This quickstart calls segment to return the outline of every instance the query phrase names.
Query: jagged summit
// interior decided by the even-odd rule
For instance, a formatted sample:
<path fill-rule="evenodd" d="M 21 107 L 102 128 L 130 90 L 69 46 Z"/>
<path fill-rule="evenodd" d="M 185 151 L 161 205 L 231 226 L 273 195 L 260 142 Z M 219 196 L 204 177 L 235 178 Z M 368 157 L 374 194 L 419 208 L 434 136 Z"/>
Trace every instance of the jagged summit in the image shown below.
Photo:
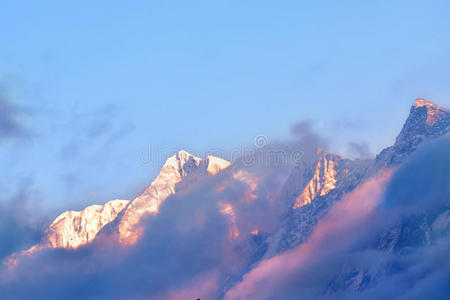
<path fill-rule="evenodd" d="M 166 165 L 170 165 L 174 167 L 178 167 L 181 165 L 179 164 L 183 165 L 186 163 L 191 160 L 195 162 L 198 162 L 202 160 L 202 159 L 191 154 L 184 150 L 180 150 L 175 154 L 168 158 L 165 164 Z"/>
<path fill-rule="evenodd" d="M 172 168 L 178 171 L 181 177 L 185 176 L 189 174 L 189 172 L 203 164 L 205 168 L 209 174 L 213 175 L 217 174 L 221 170 L 227 168 L 231 163 L 224 159 L 210 155 L 208 155 L 205 160 L 196 156 L 184 150 L 180 150 L 175 154 L 168 158 L 162 169 L 162 170 L 166 170 Z"/>
<path fill-rule="evenodd" d="M 431 138 L 445 135 L 450 130 L 450 112 L 446 109 L 438 106 L 427 100 L 419 98 L 411 108 L 410 113 L 400 133 L 397 138 L 394 146 L 412 142 L 413 140 L 420 139 L 416 142 L 420 142 L 426 138 Z"/>
<path fill-rule="evenodd" d="M 191 154 L 183 150 L 180 150 L 175 154 L 167 159 L 167 160 L 163 166 L 160 173 L 158 177 L 162 174 L 172 173 L 175 172 L 174 177 L 182 177 L 188 174 L 199 165 L 202 159 Z"/>
<path fill-rule="evenodd" d="M 177 156 L 195 156 L 190 153 L 182 149 L 178 151 L 175 155 L 175 156 L 179 155 Z"/>
<path fill-rule="evenodd" d="M 433 126 L 448 114 L 449 110 L 441 107 L 427 100 L 422 98 L 418 98 L 411 109 L 410 116 L 416 114 L 421 116 L 421 120 L 425 119 L 425 124 L 428 126 Z"/>
<path fill-rule="evenodd" d="M 413 104 L 414 108 L 424 107 L 422 106 L 424 106 L 435 109 L 443 109 L 442 107 L 438 106 L 432 102 L 427 100 L 423 98 L 417 98 L 415 101 L 414 106 Z"/>
<path fill-rule="evenodd" d="M 450 111 L 435 104 L 419 97 L 411 108 L 410 113 L 400 133 L 397 137 L 394 145 L 383 150 L 376 158 L 378 168 L 386 166 L 394 166 L 399 164 L 424 142 L 430 139 L 436 138 L 447 135 L 450 130 Z"/>

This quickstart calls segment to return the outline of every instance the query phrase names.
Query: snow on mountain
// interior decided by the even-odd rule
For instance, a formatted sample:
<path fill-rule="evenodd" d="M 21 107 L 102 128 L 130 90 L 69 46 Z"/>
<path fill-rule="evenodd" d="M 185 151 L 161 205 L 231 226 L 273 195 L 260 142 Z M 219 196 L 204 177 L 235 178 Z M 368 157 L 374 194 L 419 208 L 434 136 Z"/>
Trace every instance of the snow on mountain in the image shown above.
<path fill-rule="evenodd" d="M 58 216 L 47 229 L 40 245 L 44 247 L 61 248 L 76 248 L 92 241 L 100 230 L 107 224 L 116 218 L 119 213 L 125 208 L 129 201 L 116 199 L 108 202 L 103 205 L 92 205 L 80 211 L 67 211 Z"/>
<path fill-rule="evenodd" d="M 316 164 L 314 173 L 312 177 L 307 184 L 303 189 L 302 193 L 295 199 L 294 209 L 310 204 L 317 196 L 323 196 L 327 194 L 332 190 L 336 188 L 336 179 L 337 173 L 335 167 L 343 160 L 338 156 L 329 154 L 319 148 L 317 151 L 318 159 Z"/>
<path fill-rule="evenodd" d="M 124 243 L 134 243 L 140 235 L 142 228 L 138 225 L 142 218 L 150 214 L 156 214 L 161 203 L 168 197 L 176 192 L 176 188 L 185 188 L 206 177 L 212 175 L 216 175 L 219 171 L 228 167 L 231 163 L 223 159 L 212 156 L 208 156 L 205 160 L 194 156 L 185 151 L 181 150 L 167 160 L 156 179 L 151 184 L 142 194 L 131 202 L 117 221 L 120 241 Z"/>

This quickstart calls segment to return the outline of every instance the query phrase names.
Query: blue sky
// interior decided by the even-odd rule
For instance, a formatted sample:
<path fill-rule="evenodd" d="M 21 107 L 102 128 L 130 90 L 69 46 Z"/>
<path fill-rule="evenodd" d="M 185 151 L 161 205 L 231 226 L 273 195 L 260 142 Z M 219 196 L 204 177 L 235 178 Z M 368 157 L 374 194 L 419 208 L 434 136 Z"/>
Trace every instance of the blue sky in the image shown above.
<path fill-rule="evenodd" d="M 3 175 L 0 185 L 5 199 L 22 186 L 32 187 L 33 197 L 39 199 L 44 207 L 55 209 L 79 208 L 92 203 L 101 203 L 114 198 L 132 198 L 154 178 L 163 162 L 158 157 L 182 148 L 199 155 L 211 150 L 229 152 L 252 144 L 254 135 L 265 134 L 271 140 L 288 138 L 290 126 L 300 120 L 311 119 L 323 135 L 331 139 L 330 150 L 346 154 L 347 142 L 367 142 L 373 154 L 391 144 L 399 131 L 415 98 L 424 97 L 446 107 L 450 107 L 450 25 L 448 1 L 293 1 L 127 1 L 78 1 L 70 3 L 58 1 L 4 1 L 0 5 L 0 84 L 3 94 L 16 109 L 15 116 L 26 131 L 26 136 L 0 139 L 0 165 Z M 149 162 L 144 158 L 149 147 L 158 155 Z"/>

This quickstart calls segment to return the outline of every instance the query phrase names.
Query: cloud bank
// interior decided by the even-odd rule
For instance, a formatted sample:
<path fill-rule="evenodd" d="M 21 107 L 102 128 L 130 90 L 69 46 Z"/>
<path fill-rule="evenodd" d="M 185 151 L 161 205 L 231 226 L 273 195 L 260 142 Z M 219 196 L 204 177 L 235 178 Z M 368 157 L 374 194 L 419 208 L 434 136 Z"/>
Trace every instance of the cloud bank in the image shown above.
<path fill-rule="evenodd" d="M 402 297 L 417 298 L 425 295 L 442 296 L 448 294 L 449 266 L 445 255 L 450 252 L 448 215 L 450 194 L 450 163 L 449 159 L 450 143 L 448 137 L 417 151 L 400 169 L 381 173 L 365 182 L 352 192 L 344 196 L 318 224 L 309 239 L 297 247 L 255 265 L 267 248 L 266 236 L 279 226 L 279 220 L 284 208 L 277 197 L 285 168 L 276 168 L 265 163 L 246 166 L 244 159 L 218 175 L 167 199 L 161 207 L 158 214 L 147 218 L 142 222 L 146 229 L 138 243 L 132 247 L 124 247 L 117 243 L 114 235 L 102 235 L 91 244 L 74 250 L 48 249 L 22 255 L 15 266 L 3 266 L 0 271 L 0 293 L 7 298 L 121 299 L 125 298 L 174 299 L 274 299 L 291 299 L 295 294 L 307 299 L 365 297 L 369 299 Z M 277 149 L 290 150 L 303 144 L 298 141 L 290 143 L 276 143 L 261 151 Z M 2 253 L 3 257 L 20 248 L 16 239 L 10 239 L 12 245 Z M 11 236 L 22 236 L 21 227 L 8 226 Z M 304 141 L 314 140 L 311 134 L 303 134 Z M 305 159 L 308 159 L 308 147 L 304 145 Z M 2 216 L 6 216 L 10 211 L 1 209 Z M 423 226 L 423 218 L 429 220 Z"/>

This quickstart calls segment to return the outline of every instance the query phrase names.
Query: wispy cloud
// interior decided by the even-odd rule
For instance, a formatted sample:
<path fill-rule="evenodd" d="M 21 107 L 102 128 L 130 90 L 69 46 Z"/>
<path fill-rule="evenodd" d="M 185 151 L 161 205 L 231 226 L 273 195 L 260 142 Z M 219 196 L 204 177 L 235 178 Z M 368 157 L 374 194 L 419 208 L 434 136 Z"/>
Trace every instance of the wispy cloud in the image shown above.
<path fill-rule="evenodd" d="M 68 140 L 61 146 L 59 153 L 62 160 L 69 160 L 84 157 L 86 150 L 93 151 L 92 148 L 103 151 L 116 142 L 123 138 L 134 130 L 134 124 L 130 121 L 123 118 L 120 107 L 112 104 L 106 104 L 86 113 L 74 113 L 68 121 L 64 120 L 62 123 L 64 128 L 70 128 L 71 133 L 63 136 Z M 89 143 L 90 147 L 85 147 Z"/>
<path fill-rule="evenodd" d="M 348 151 L 351 155 L 361 159 L 368 159 L 373 158 L 373 156 L 367 143 L 368 142 L 359 142 L 361 143 L 355 142 L 349 142 L 348 145 Z"/>
<path fill-rule="evenodd" d="M 26 137 L 30 135 L 30 132 L 24 124 L 23 119 L 28 111 L 25 108 L 14 103 L 9 95 L 6 90 L 0 87 L 0 140 L 13 139 L 17 139 Z"/>

